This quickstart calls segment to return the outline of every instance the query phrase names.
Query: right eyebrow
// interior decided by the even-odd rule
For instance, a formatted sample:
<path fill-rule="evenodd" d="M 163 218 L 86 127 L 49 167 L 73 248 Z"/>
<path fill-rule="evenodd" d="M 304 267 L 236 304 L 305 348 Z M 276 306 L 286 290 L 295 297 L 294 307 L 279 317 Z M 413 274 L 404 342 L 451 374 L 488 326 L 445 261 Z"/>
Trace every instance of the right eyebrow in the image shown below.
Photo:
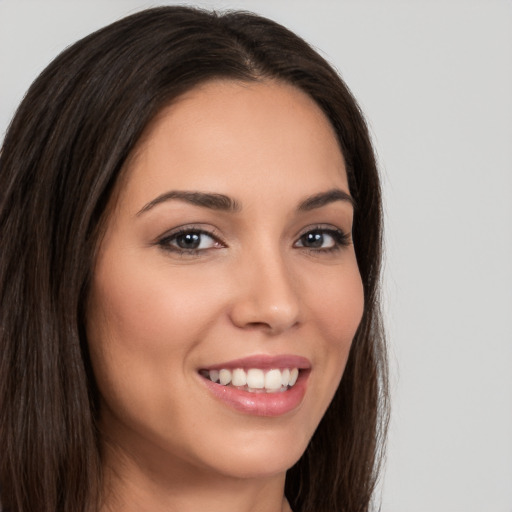
<path fill-rule="evenodd" d="M 195 191 L 169 191 L 157 197 L 145 205 L 135 214 L 138 216 L 153 208 L 157 205 L 167 201 L 176 200 L 183 201 L 198 206 L 215 210 L 231 212 L 237 212 L 241 210 L 241 207 L 237 201 L 223 194 L 199 192 Z"/>

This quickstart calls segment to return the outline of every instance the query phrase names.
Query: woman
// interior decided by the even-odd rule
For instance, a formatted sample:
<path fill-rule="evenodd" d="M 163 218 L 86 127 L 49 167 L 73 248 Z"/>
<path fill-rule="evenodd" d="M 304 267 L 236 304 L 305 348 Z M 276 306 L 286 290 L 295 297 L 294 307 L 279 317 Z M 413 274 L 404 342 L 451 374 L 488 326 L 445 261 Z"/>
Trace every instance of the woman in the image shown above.
<path fill-rule="evenodd" d="M 380 189 L 373 152 L 364 120 L 350 92 L 329 65 L 302 40 L 274 22 L 246 13 L 215 14 L 182 7 L 161 7 L 130 16 L 76 43 L 51 63 L 29 90 L 6 135 L 0 161 L 1 301 L 1 503 L 9 511 L 223 510 L 368 511 L 375 485 L 386 423 L 386 365 L 378 298 L 381 233 Z"/>

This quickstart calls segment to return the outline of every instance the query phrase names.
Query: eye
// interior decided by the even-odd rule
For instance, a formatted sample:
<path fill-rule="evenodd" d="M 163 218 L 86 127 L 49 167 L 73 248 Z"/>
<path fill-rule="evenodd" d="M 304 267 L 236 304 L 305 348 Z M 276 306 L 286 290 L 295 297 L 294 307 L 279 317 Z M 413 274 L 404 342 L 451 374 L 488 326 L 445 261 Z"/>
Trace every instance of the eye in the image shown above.
<path fill-rule="evenodd" d="M 300 236 L 300 237 L 295 244 L 295 247 L 303 247 L 308 249 L 328 252 L 339 249 L 340 247 L 349 245 L 350 236 L 339 229 L 316 228 L 307 232 Z"/>
<path fill-rule="evenodd" d="M 159 245 L 166 250 L 185 254 L 187 253 L 192 254 L 214 248 L 224 247 L 214 235 L 203 230 L 195 229 L 183 229 L 179 231 L 166 236 L 158 241 L 158 245 Z"/>

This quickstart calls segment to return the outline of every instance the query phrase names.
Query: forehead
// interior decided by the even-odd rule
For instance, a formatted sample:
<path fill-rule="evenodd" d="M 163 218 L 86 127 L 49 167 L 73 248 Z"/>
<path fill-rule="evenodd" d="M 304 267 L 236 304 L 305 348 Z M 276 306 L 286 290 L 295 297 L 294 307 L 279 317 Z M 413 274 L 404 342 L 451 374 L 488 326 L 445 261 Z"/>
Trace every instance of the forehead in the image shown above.
<path fill-rule="evenodd" d="M 344 160 L 333 127 L 316 103 L 307 95 L 293 86 L 272 81 L 256 82 L 239 82 L 218 80 L 192 89 L 159 113 L 148 128 L 140 142 L 126 170 L 123 188 L 138 197 L 137 202 L 146 201 L 153 194 L 160 193 L 165 189 L 197 189 L 214 192 L 227 192 L 233 195 L 248 195 L 251 191 L 268 192 L 288 182 L 287 191 L 303 188 L 305 193 L 311 193 L 311 188 L 321 190 L 336 187 L 348 188 Z"/>

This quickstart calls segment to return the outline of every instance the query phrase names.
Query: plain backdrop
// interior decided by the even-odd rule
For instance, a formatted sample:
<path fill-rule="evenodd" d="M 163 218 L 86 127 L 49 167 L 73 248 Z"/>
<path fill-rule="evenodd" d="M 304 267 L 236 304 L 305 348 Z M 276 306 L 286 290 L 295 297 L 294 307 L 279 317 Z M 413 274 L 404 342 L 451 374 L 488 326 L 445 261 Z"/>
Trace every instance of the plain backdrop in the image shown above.
<path fill-rule="evenodd" d="M 202 7 L 250 9 L 283 23 L 316 46 L 341 73 L 366 112 L 379 157 L 385 193 L 386 224 L 385 307 L 392 368 L 393 408 L 386 474 L 382 486 L 382 512 L 512 512 L 512 4 L 511 0 L 449 1 L 378 1 L 222 0 L 193 2 Z M 28 85 L 52 58 L 73 41 L 106 24 L 155 3 L 132 0 L 112 1 L 0 0 L 0 140 Z"/>

